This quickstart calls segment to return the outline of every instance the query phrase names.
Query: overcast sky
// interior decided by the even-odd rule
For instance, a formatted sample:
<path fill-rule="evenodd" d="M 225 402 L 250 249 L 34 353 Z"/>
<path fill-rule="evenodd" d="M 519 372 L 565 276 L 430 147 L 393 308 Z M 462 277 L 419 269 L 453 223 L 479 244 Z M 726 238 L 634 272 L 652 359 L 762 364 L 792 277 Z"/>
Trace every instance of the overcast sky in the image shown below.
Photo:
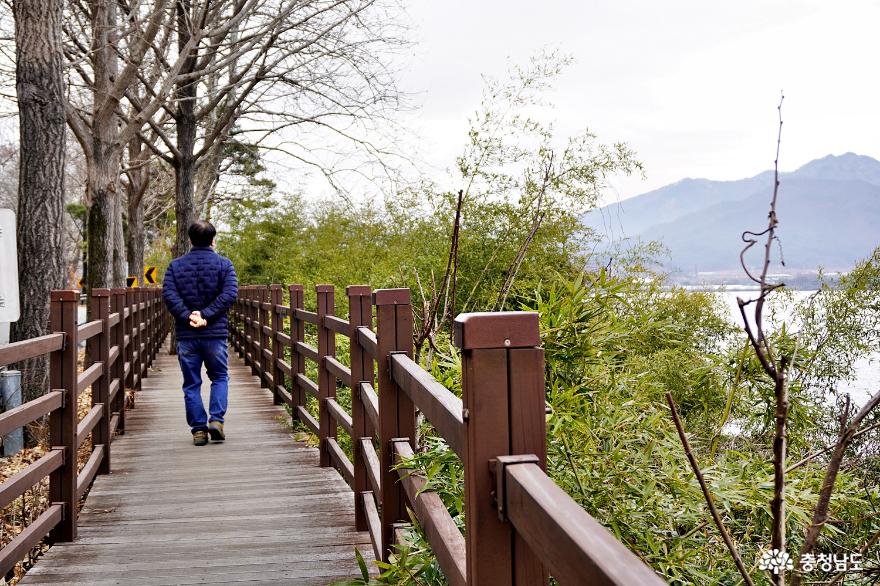
<path fill-rule="evenodd" d="M 483 74 L 503 78 L 510 63 L 523 63 L 546 46 L 572 55 L 577 62 L 560 78 L 552 95 L 559 133 L 573 134 L 588 126 L 605 142 L 625 141 L 637 151 L 647 170 L 647 180 L 615 179 L 605 202 L 635 195 L 689 176 L 736 180 L 772 167 L 775 145 L 776 107 L 781 89 L 785 92 L 781 170 L 792 170 L 814 158 L 851 151 L 880 158 L 880 84 L 876 63 L 880 52 L 880 3 L 876 0 L 740 0 L 736 2 L 684 0 L 544 1 L 496 0 L 406 1 L 416 44 L 400 82 L 421 107 L 409 120 L 421 137 L 425 161 L 440 168 L 451 166 L 466 140 L 467 117 L 479 106 Z"/>

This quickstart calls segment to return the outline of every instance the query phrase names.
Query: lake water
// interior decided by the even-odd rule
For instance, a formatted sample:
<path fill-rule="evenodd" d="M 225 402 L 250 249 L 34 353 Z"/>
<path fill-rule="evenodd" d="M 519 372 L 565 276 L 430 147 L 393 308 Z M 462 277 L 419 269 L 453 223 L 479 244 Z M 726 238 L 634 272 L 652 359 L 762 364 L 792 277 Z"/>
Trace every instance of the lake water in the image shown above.
<path fill-rule="evenodd" d="M 872 395 L 880 390 L 880 349 L 876 349 L 871 355 L 859 360 L 855 365 L 856 377 L 854 381 L 841 381 L 838 388 L 841 393 L 850 393 L 854 404 L 861 405 Z M 717 294 L 724 302 L 729 311 L 730 318 L 737 326 L 742 327 L 742 317 L 736 299 L 740 297 L 748 299 L 757 297 L 758 291 L 730 291 Z M 796 291 L 795 294 L 798 299 L 805 299 L 815 291 Z"/>

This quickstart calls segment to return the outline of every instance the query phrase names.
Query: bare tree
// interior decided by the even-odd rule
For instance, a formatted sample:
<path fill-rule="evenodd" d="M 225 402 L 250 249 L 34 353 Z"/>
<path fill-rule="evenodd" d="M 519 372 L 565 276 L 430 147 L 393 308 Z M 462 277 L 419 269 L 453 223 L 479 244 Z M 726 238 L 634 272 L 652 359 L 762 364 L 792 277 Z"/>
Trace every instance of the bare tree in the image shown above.
<path fill-rule="evenodd" d="M 162 144 L 156 151 L 176 172 L 177 254 L 185 252 L 189 246 L 186 230 L 198 211 L 206 212 L 230 141 L 259 144 L 290 155 L 332 177 L 329 166 L 312 152 L 283 145 L 278 135 L 295 128 L 317 129 L 363 149 L 378 159 L 389 154 L 358 134 L 357 127 L 383 117 L 383 107 L 397 104 L 398 93 L 381 57 L 385 48 L 397 42 L 391 33 L 391 20 L 379 0 L 307 0 L 295 3 L 288 0 L 218 0 L 208 3 L 180 0 L 176 4 L 176 24 L 179 59 L 184 63 L 175 80 L 174 99 L 162 106 L 173 122 L 173 128 L 153 122 Z"/>
<path fill-rule="evenodd" d="M 773 474 L 774 493 L 771 502 L 771 548 L 783 555 L 786 548 L 786 509 L 785 505 L 787 476 L 801 466 L 825 454 L 830 453 L 810 523 L 806 528 L 800 556 L 811 553 L 816 545 L 821 531 L 828 519 L 831 497 L 847 450 L 856 438 L 877 427 L 877 423 L 864 425 L 868 417 L 880 404 L 880 392 L 876 393 L 858 412 L 851 416 L 848 395 L 839 417 L 839 430 L 836 440 L 829 446 L 791 466 L 787 464 L 787 441 L 790 406 L 789 388 L 798 353 L 797 342 L 792 350 L 784 351 L 775 346 L 765 332 L 764 317 L 768 295 L 785 285 L 770 282 L 768 274 L 773 249 L 778 243 L 777 229 L 779 224 L 777 205 L 779 190 L 778 160 L 781 141 L 783 95 L 778 106 L 779 115 L 776 157 L 774 164 L 774 186 L 768 214 L 768 226 L 761 232 L 745 231 L 742 236 L 745 245 L 740 254 L 742 268 L 749 278 L 759 286 L 759 296 L 749 300 L 737 299 L 746 335 L 763 371 L 773 384 L 774 393 Z M 763 237 L 763 256 L 760 271 L 757 275 L 750 270 L 745 259 L 746 252 L 758 243 L 758 239 Z M 784 571 L 770 573 L 773 584 L 784 585 L 786 576 Z M 799 586 L 804 575 L 795 571 L 791 580 L 792 586 Z M 754 304 L 754 312 L 747 315 L 747 308 Z"/>
<path fill-rule="evenodd" d="M 15 341 L 39 336 L 48 333 L 49 307 L 47 301 L 51 290 L 64 285 L 64 261 L 63 248 L 64 202 L 65 110 L 62 38 L 61 32 L 63 5 L 62 0 L 18 0 L 13 6 L 16 46 L 16 89 L 19 111 L 20 145 L 17 227 L 18 262 L 20 279 L 21 317 L 11 328 L 11 339 Z M 45 358 L 36 358 L 24 365 L 23 397 L 26 401 L 35 398 L 45 391 L 48 371 Z"/>
<path fill-rule="evenodd" d="M 792 354 L 777 355 L 764 330 L 763 318 L 765 305 L 768 295 L 783 286 L 783 283 L 770 283 L 768 277 L 772 250 L 777 238 L 776 232 L 778 221 L 776 209 L 778 197 L 779 180 L 778 169 L 779 150 L 781 143 L 782 121 L 781 109 L 783 97 L 778 104 L 779 120 L 776 156 L 774 163 L 774 186 L 768 216 L 768 227 L 760 232 L 745 231 L 741 237 L 746 244 L 740 254 L 742 268 L 749 278 L 759 286 L 758 298 L 747 300 L 737 299 L 747 337 L 763 369 L 773 382 L 775 402 L 774 416 L 775 424 L 773 444 L 774 492 L 771 504 L 772 529 L 771 534 L 771 548 L 784 553 L 786 544 L 785 521 L 785 502 L 787 442 L 787 422 L 790 407 L 787 376 L 792 364 Z M 759 275 L 754 275 L 748 268 L 744 255 L 764 236 L 764 254 Z M 773 573 L 771 578 L 775 584 L 785 584 L 785 572 Z M 753 316 L 754 330 L 745 309 L 751 304 L 755 305 Z"/>
<path fill-rule="evenodd" d="M 143 69 L 159 70 L 155 62 L 164 56 L 170 39 L 169 19 L 174 12 L 170 0 L 125 3 L 112 0 L 73 2 L 65 25 L 67 65 L 79 81 L 73 87 L 71 103 L 67 109 L 67 121 L 85 155 L 87 163 L 87 202 L 89 206 L 88 238 L 88 287 L 122 285 L 125 279 L 122 216 L 123 206 L 120 179 L 125 149 L 165 105 L 182 70 L 185 60 L 179 57 L 167 65 L 162 76 L 144 74 Z M 137 99 L 139 84 L 145 84 L 144 93 L 149 98 L 143 101 Z M 194 37 L 182 46 L 185 53 L 200 40 Z M 132 108 L 122 106 L 127 101 Z"/>

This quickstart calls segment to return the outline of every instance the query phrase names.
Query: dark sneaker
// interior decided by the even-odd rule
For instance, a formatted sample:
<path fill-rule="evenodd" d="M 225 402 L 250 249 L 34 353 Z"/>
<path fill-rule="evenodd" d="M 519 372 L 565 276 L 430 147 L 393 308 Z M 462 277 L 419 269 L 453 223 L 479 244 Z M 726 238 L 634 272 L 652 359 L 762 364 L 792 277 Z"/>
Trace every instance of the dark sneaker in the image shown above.
<path fill-rule="evenodd" d="M 208 437 L 208 433 L 205 431 L 196 431 L 192 433 L 193 437 L 193 444 L 196 446 L 203 446 L 209 443 Z"/>
<path fill-rule="evenodd" d="M 223 423 L 215 421 L 210 421 L 208 424 L 208 432 L 212 441 L 225 441 L 225 435 L 223 427 Z"/>

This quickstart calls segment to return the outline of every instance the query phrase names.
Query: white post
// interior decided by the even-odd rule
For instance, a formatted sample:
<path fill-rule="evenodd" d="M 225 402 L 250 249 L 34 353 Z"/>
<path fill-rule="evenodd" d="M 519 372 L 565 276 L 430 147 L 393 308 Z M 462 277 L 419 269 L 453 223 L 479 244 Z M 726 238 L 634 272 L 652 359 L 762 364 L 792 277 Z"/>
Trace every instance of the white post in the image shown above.
<path fill-rule="evenodd" d="M 16 370 L 5 370 L 0 373 L 0 401 L 2 401 L 2 407 L 0 411 L 5 412 L 21 405 L 22 399 L 21 372 Z M 23 449 L 24 445 L 22 428 L 18 428 L 2 438 L 3 442 L 3 456 L 6 457 L 13 455 Z"/>

